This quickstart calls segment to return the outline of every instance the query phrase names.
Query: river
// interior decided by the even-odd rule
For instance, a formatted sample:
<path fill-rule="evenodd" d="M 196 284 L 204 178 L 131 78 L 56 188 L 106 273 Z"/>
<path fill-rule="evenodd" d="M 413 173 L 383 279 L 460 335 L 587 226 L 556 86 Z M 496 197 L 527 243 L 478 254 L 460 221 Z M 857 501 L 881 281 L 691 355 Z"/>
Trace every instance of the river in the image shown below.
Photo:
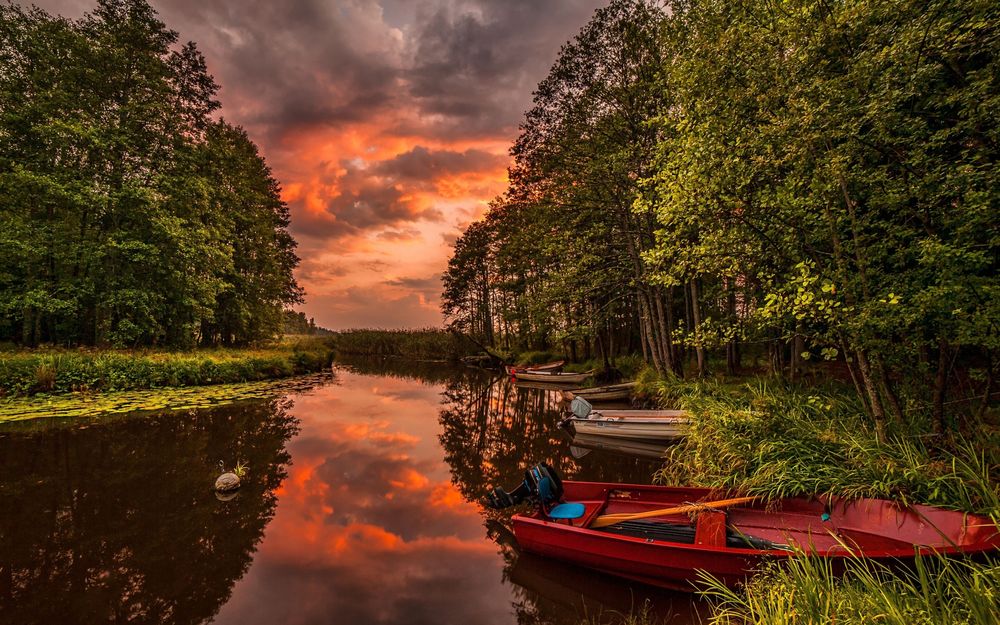
<path fill-rule="evenodd" d="M 646 588 L 592 572 L 517 553 L 503 517 L 478 504 L 492 485 L 515 486 L 528 466 L 547 460 L 567 478 L 648 483 L 657 462 L 598 450 L 576 459 L 556 425 L 560 415 L 556 393 L 513 386 L 508 380 L 475 370 L 428 363 L 380 361 L 336 365 L 332 375 L 316 377 L 284 394 L 225 405 L 88 419 L 39 419 L 0 424 L 0 624 L 143 623 L 253 625 L 333 623 L 354 624 L 579 624 L 588 617 L 594 622 L 648 602 L 663 623 L 691 623 L 704 608 L 690 595 Z M 221 464 L 229 468 L 242 461 L 250 467 L 237 497 L 223 501 L 210 489 Z"/>

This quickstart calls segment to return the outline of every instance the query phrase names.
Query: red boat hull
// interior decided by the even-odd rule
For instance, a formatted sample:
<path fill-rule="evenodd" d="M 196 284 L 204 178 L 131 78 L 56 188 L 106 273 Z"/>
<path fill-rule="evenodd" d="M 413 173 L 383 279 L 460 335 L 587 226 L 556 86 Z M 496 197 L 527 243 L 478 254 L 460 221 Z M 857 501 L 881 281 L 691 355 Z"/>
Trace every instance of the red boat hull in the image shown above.
<path fill-rule="evenodd" d="M 849 501 L 790 498 L 768 504 L 755 504 L 727 510 L 726 524 L 742 533 L 774 543 L 797 546 L 799 550 L 730 547 L 710 539 L 687 543 L 625 535 L 585 527 L 599 514 L 642 511 L 726 497 L 705 489 L 574 482 L 564 482 L 566 500 L 584 503 L 587 511 L 582 519 L 570 522 L 545 520 L 538 515 L 516 515 L 513 519 L 513 531 L 523 550 L 645 583 L 669 588 L 691 590 L 701 570 L 732 586 L 743 581 L 766 560 L 784 560 L 805 551 L 831 559 L 836 570 L 841 568 L 847 559 L 859 556 L 888 563 L 915 559 L 915 553 L 972 554 L 1000 550 L 1000 530 L 988 518 L 925 506 L 902 507 L 893 502 L 867 499 Z M 648 520 L 684 525 L 691 523 L 685 514 Z"/>

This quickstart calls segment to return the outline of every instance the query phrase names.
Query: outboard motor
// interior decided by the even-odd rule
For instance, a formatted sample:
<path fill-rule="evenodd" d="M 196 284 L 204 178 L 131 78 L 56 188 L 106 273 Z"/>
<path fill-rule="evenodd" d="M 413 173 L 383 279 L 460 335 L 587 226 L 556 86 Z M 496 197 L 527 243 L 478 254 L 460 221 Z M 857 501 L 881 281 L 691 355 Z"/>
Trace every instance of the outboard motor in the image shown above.
<path fill-rule="evenodd" d="M 517 505 L 525 501 L 529 501 L 544 507 L 561 502 L 563 492 L 562 481 L 554 469 L 547 464 L 543 463 L 526 470 L 524 481 L 512 491 L 508 492 L 498 486 L 489 494 L 487 505 L 495 509 L 503 509 Z"/>

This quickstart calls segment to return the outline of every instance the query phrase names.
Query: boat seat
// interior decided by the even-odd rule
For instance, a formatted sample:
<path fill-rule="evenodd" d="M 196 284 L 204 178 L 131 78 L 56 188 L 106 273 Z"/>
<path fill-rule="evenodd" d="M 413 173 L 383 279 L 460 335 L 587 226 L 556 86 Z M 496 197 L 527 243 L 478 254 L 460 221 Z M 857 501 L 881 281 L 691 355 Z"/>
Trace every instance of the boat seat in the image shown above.
<path fill-rule="evenodd" d="M 565 503 L 554 506 L 547 514 L 548 518 L 559 520 L 568 520 L 577 519 L 583 516 L 586 509 L 584 504 L 580 503 Z"/>

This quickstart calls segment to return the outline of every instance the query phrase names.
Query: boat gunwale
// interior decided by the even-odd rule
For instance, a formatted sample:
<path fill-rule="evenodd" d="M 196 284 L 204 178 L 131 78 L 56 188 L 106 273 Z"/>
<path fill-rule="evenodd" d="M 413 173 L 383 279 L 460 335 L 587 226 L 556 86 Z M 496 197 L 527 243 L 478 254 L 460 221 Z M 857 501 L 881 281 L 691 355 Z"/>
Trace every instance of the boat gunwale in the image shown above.
<path fill-rule="evenodd" d="M 519 514 L 513 517 L 513 523 L 525 523 L 577 534 L 636 544 L 666 546 L 692 552 L 727 554 L 742 556 L 746 555 L 787 558 L 805 556 L 813 556 L 825 558 L 892 559 L 911 558 L 917 551 L 921 555 L 952 555 L 956 554 L 971 555 L 996 549 L 997 546 L 987 542 L 979 542 L 968 545 L 953 544 L 940 547 L 913 544 L 888 550 L 882 548 L 872 555 L 866 555 L 863 549 L 853 550 L 841 545 L 823 552 L 807 550 L 801 547 L 793 550 L 783 549 L 762 549 L 692 544 L 659 539 L 639 537 L 600 531 L 600 529 L 570 525 Z M 829 532 L 835 538 L 840 539 L 835 533 Z"/>
<path fill-rule="evenodd" d="M 866 554 L 864 548 L 852 549 L 843 544 L 843 538 L 831 531 L 826 530 L 838 543 L 837 547 L 821 551 L 816 550 L 808 551 L 799 545 L 796 550 L 744 548 L 693 544 L 616 534 L 584 526 L 577 526 L 539 518 L 533 515 L 517 514 L 512 517 L 512 523 L 524 523 L 548 530 L 635 544 L 666 546 L 692 552 L 785 558 L 812 555 L 825 558 L 908 559 L 918 554 L 923 556 L 932 554 L 949 555 L 959 554 L 972 555 L 1000 549 L 1000 525 L 993 524 L 996 530 L 991 536 L 966 545 L 957 544 L 961 537 L 948 537 L 925 517 L 920 508 L 962 515 L 964 518 L 962 536 L 967 532 L 969 518 L 990 520 L 983 515 L 922 504 L 905 505 L 899 504 L 900 509 L 912 510 L 925 519 L 948 544 L 937 546 L 908 543 L 901 547 L 872 549 L 870 554 Z M 600 482 L 584 482 L 570 481 L 563 484 L 591 488 L 596 487 L 604 490 L 604 500 L 592 499 L 581 501 L 600 502 L 599 509 L 606 507 L 612 492 L 619 491 L 671 492 L 696 494 L 700 491 L 704 495 L 720 492 L 715 489 L 700 487 L 678 487 L 632 484 L 615 484 Z M 875 502 L 897 504 L 893 501 L 871 498 L 848 499 L 832 496 L 829 503 L 841 503 L 846 506 Z M 733 510 L 749 510 L 760 509 L 755 506 L 733 506 Z M 803 498 L 790 497 L 785 499 L 794 500 Z"/>
<path fill-rule="evenodd" d="M 601 424 L 642 425 L 661 425 L 665 424 L 688 425 L 692 422 L 690 418 L 686 417 L 646 417 L 610 419 L 598 419 L 580 418 L 575 417 L 568 417 L 564 420 L 572 423 Z"/>

